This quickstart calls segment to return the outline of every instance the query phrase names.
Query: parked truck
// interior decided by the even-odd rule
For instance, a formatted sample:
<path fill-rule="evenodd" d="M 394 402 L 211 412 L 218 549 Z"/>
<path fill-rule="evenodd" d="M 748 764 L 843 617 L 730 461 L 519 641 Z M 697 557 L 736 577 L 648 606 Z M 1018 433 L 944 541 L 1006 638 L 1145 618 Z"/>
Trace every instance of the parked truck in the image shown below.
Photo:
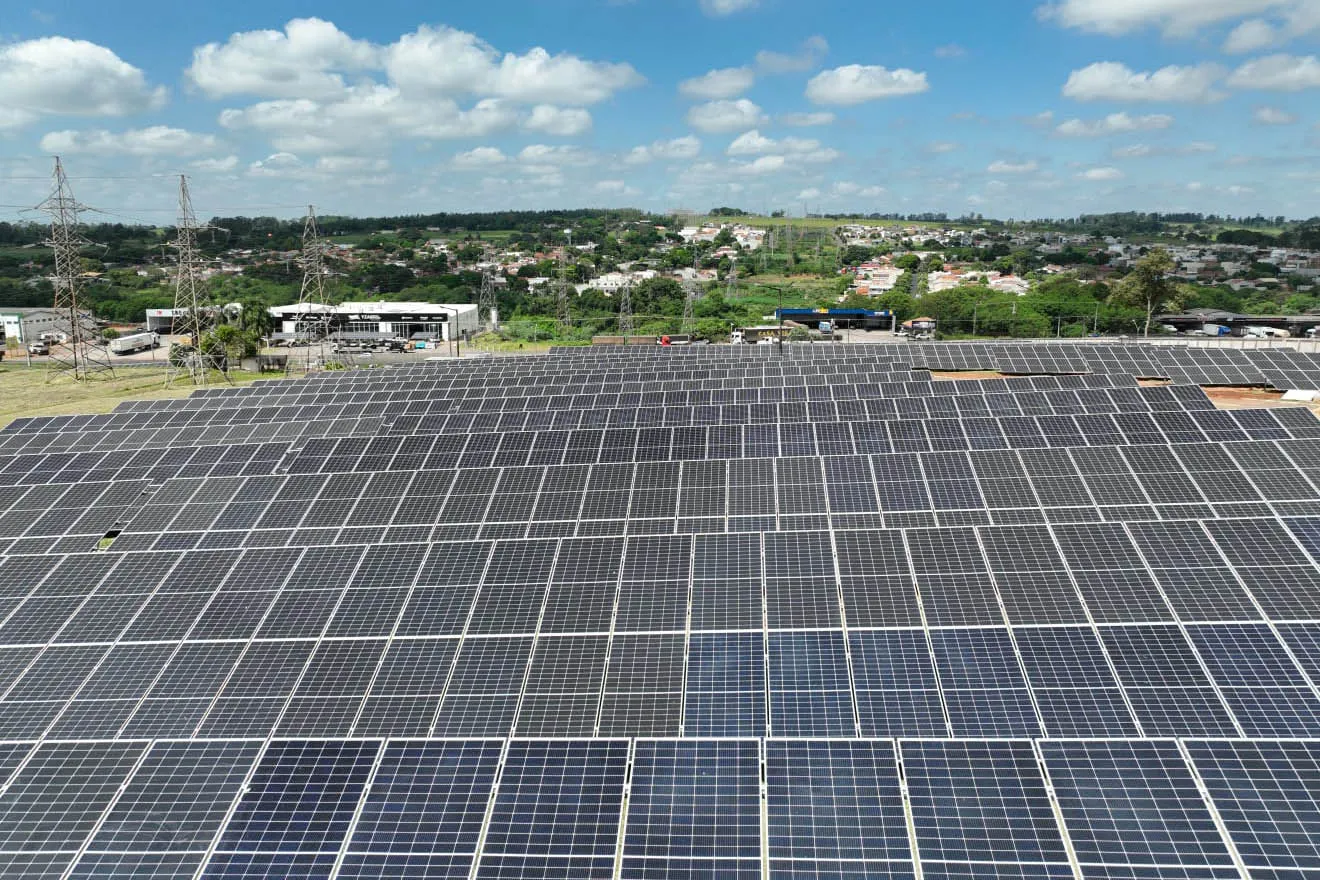
<path fill-rule="evenodd" d="M 119 355 L 124 355 L 160 347 L 159 335 L 153 332 L 145 332 L 122 336 L 110 340 L 108 347 L 110 352 Z"/>

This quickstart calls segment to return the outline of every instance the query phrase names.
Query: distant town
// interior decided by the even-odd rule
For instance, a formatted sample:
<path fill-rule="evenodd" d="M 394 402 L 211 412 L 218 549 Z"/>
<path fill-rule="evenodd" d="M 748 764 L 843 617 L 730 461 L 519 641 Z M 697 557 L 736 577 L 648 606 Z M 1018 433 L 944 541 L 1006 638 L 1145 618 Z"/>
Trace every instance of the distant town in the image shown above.
<path fill-rule="evenodd" d="M 467 308 L 453 329 L 471 343 L 495 347 L 548 343 L 580 344 L 621 332 L 620 303 L 627 299 L 627 331 L 643 336 L 673 334 L 714 343 L 753 340 L 758 329 L 825 339 L 850 326 L 899 332 L 915 318 L 941 337 L 1060 337 L 1205 331 L 1207 324 L 1236 332 L 1262 325 L 1297 334 L 1320 324 L 1320 221 L 1129 214 L 1019 223 L 972 218 L 860 218 L 753 216 L 729 207 L 702 214 L 656 216 L 633 211 L 518 212 L 381 219 L 321 218 L 328 297 L 346 317 L 342 329 L 370 332 L 368 311 L 419 312 L 428 304 L 476 306 L 485 286 L 498 318 Z M 299 219 L 213 218 L 201 237 L 207 295 L 217 308 L 249 315 L 240 325 L 248 351 L 277 344 L 290 306 L 300 301 L 304 225 Z M 87 226 L 82 261 L 83 301 L 110 335 L 168 328 L 177 270 L 168 243 L 173 230 L 117 225 Z M 52 257 L 40 225 L 0 223 L 0 312 L 8 347 L 32 341 L 52 300 Z M 779 320 L 792 310 L 835 310 L 837 320 Z M 1156 285 L 1142 281 L 1157 269 Z"/>

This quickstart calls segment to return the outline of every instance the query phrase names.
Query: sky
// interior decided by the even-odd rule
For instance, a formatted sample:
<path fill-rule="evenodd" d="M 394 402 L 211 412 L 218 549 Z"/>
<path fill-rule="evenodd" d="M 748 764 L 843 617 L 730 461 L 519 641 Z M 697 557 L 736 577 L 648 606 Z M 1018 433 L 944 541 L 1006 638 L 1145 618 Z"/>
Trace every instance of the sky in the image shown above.
<path fill-rule="evenodd" d="M 61 156 L 89 219 L 169 224 L 177 209 L 177 175 L 186 174 L 199 216 L 299 215 L 310 203 L 322 214 L 393 215 L 455 211 L 605 207 L 704 211 L 723 204 L 751 211 L 980 214 L 1005 220 L 1127 210 L 1311 216 L 1320 215 L 1320 0 L 928 0 L 485 0 L 481 2 L 232 0 L 215 4 L 125 0 L 6 0 L 0 13 L 0 219 L 41 219 L 29 209 L 49 194 L 53 154 Z"/>

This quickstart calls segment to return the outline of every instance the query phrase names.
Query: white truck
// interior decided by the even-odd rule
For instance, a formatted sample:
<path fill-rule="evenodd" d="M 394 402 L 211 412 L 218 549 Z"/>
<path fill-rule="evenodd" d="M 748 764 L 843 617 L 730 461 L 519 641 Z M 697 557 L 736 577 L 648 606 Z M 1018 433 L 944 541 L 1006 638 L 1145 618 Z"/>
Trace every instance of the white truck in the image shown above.
<path fill-rule="evenodd" d="M 108 347 L 110 352 L 119 355 L 124 355 L 160 347 L 159 335 L 153 332 L 144 332 L 118 337 L 110 341 Z"/>

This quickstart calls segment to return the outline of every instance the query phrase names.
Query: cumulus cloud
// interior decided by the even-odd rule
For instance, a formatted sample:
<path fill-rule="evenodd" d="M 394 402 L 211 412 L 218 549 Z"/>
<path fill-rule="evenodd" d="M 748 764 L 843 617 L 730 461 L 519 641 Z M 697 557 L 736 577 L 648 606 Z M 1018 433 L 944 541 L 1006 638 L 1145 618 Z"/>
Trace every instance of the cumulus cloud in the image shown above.
<path fill-rule="evenodd" d="M 488 146 L 481 146 L 468 151 L 458 153 L 451 160 L 452 167 L 462 170 L 486 169 L 504 164 L 510 160 L 500 149 Z"/>
<path fill-rule="evenodd" d="M 1299 91 L 1304 89 L 1320 87 L 1320 59 L 1313 55 L 1305 56 L 1296 56 L 1285 54 L 1275 54 L 1247 62 L 1237 68 L 1228 78 L 1228 84 L 1237 88 L 1280 91 Z"/>
<path fill-rule="evenodd" d="M 1059 124 L 1055 130 L 1058 135 L 1069 137 L 1100 137 L 1115 134 L 1165 129 L 1172 125 L 1174 117 L 1163 114 L 1154 114 L 1139 116 L 1131 116 L 1126 113 L 1115 113 L 1096 120 L 1071 119 Z"/>
<path fill-rule="evenodd" d="M 922 93 L 930 89 L 925 74 L 906 69 L 889 70 L 879 66 L 867 66 L 854 64 L 819 73 L 808 82 L 806 95 L 813 103 L 831 105 L 854 105 L 883 98 Z"/>
<path fill-rule="evenodd" d="M 569 54 L 552 55 L 539 46 L 522 55 L 507 53 L 501 56 L 495 49 L 472 34 L 451 28 L 424 26 L 404 36 L 385 50 L 385 68 L 392 83 L 402 88 L 426 94 L 468 94 L 503 98 L 528 103 L 589 105 L 608 99 L 619 91 L 639 85 L 643 80 L 630 64 L 588 61 Z"/>
<path fill-rule="evenodd" d="M 680 93 L 691 98 L 706 100 L 713 100 L 735 98 L 747 91 L 755 83 L 755 73 L 749 68 L 743 67 L 712 70 L 701 76 L 683 81 L 679 86 Z"/>
<path fill-rule="evenodd" d="M 1038 14 L 1063 26 L 1110 35 L 1120 35 L 1152 27 L 1158 28 L 1171 35 L 1187 35 L 1204 26 L 1279 9 L 1288 5 L 1291 0 L 1057 0 L 1038 7 Z"/>
<path fill-rule="evenodd" d="M 1111 181 L 1120 179 L 1124 177 L 1123 172 L 1116 168 L 1112 167 L 1096 167 L 1081 172 L 1076 176 L 1080 179 L 1091 181 Z"/>
<path fill-rule="evenodd" d="M 41 150 L 48 153 L 135 156 L 189 156 L 213 151 L 218 144 L 214 135 L 194 133 L 183 129 L 161 126 L 153 126 L 147 128 L 113 132 L 101 129 L 81 131 L 66 130 L 47 133 L 40 141 Z"/>
<path fill-rule="evenodd" d="M 709 133 L 720 133 L 751 129 L 768 121 L 759 106 L 747 99 L 713 101 L 692 107 L 687 114 L 687 122 L 698 130 Z"/>
<path fill-rule="evenodd" d="M 1262 19 L 1251 19 L 1241 23 L 1231 31 L 1225 40 L 1223 49 L 1226 53 L 1235 54 L 1251 52 L 1270 46 L 1276 41 L 1277 37 L 1274 26 Z"/>
<path fill-rule="evenodd" d="M 636 165 L 645 164 L 658 160 L 683 160 L 695 158 L 701 151 L 701 142 L 695 137 L 691 135 L 666 141 L 656 141 L 651 144 L 634 147 L 624 158 L 625 164 Z"/>
<path fill-rule="evenodd" d="M 700 0 L 701 9 L 707 15 L 713 17 L 725 17 L 741 11 L 753 8 L 759 5 L 760 0 Z"/>
<path fill-rule="evenodd" d="M 1031 173 L 1037 171 L 1039 167 L 1038 163 L 1033 160 L 1018 163 L 1014 163 L 1000 160 L 991 163 L 987 168 L 987 172 L 994 174 L 1018 174 Z"/>
<path fill-rule="evenodd" d="M 1281 109 L 1268 106 L 1259 106 L 1253 113 L 1253 120 L 1259 124 L 1268 125 L 1288 125 L 1297 122 L 1296 116 Z"/>
<path fill-rule="evenodd" d="M 317 171 L 329 174 L 345 174 L 378 173 L 388 170 L 389 166 L 388 160 L 381 158 L 371 158 L 355 156 L 321 156 L 314 165 Z"/>
<path fill-rule="evenodd" d="M 835 114 L 830 112 L 807 112 L 805 113 L 789 113 L 781 115 L 778 120 L 781 124 L 792 127 L 814 127 L 828 125 L 835 121 Z"/>
<path fill-rule="evenodd" d="M 1215 144 L 1204 142 L 1191 142 L 1186 144 L 1175 146 L 1163 146 L 1157 147 L 1142 143 L 1138 143 L 1114 148 L 1110 153 L 1111 157 L 1118 159 L 1130 159 L 1163 156 L 1188 156 L 1215 152 L 1217 148 Z"/>
<path fill-rule="evenodd" d="M 757 69 L 763 73 L 776 74 L 808 71 L 818 66 L 829 51 L 829 44 L 823 36 L 813 35 L 805 40 L 798 52 L 789 54 L 766 50 L 758 51 L 755 60 Z"/>
<path fill-rule="evenodd" d="M 1246 53 L 1285 43 L 1320 30 L 1320 5 L 1310 0 L 1293 0 L 1292 5 L 1283 9 L 1279 20 L 1273 22 L 1260 18 L 1249 19 L 1242 22 L 1229 33 L 1223 45 L 1223 51 L 1232 54 Z"/>
<path fill-rule="evenodd" d="M 789 159 L 813 164 L 830 162 L 840 157 L 839 152 L 831 148 L 824 148 L 818 140 L 790 137 L 777 140 L 763 136 L 756 129 L 745 133 L 733 141 L 725 151 L 729 156 L 741 156 L 775 154 L 783 155 Z"/>
<path fill-rule="evenodd" d="M 91 42 L 60 37 L 47 37 L 0 46 L 0 129 L 21 127 L 43 116 L 56 115 L 102 117 L 124 116 L 158 108 L 166 102 L 167 93 L 163 86 L 150 86 L 143 71 L 124 61 L 109 49 Z"/>
<path fill-rule="evenodd" d="M 221 111 L 219 123 L 227 129 L 263 133 L 280 152 L 320 153 L 386 149 L 398 137 L 434 139 L 477 138 L 508 130 L 516 125 L 520 117 L 514 105 L 488 98 L 465 110 L 452 100 L 438 99 L 422 102 L 406 97 L 398 89 L 375 85 L 354 87 L 340 100 L 321 102 L 301 98 L 261 102 L 246 108 Z"/>
<path fill-rule="evenodd" d="M 537 105 L 523 125 L 525 129 L 563 137 L 569 137 L 582 134 L 592 129 L 592 117 L 587 110 L 580 108 L 561 108 L 550 105 Z"/>
<path fill-rule="evenodd" d="M 526 165 L 539 166 L 551 165 L 558 166 L 575 165 L 579 166 L 589 164 L 592 160 L 590 154 L 578 147 L 565 145 L 555 146 L 539 144 L 525 146 L 518 154 L 518 160 Z"/>
<path fill-rule="evenodd" d="M 786 157 L 781 155 L 765 155 L 747 163 L 735 164 L 733 169 L 736 173 L 755 176 L 765 174 L 773 173 L 783 170 L 788 164 Z"/>
<path fill-rule="evenodd" d="M 263 30 L 235 33 L 224 44 L 210 43 L 194 49 L 192 64 L 186 72 L 187 79 L 208 96 L 215 98 L 244 93 L 264 97 L 300 97 L 311 98 L 332 96 L 344 88 L 344 79 L 338 71 L 357 71 L 377 67 L 380 61 L 380 49 L 366 41 L 354 40 L 332 23 L 318 18 L 289 20 L 283 31 Z"/>
<path fill-rule="evenodd" d="M 1168 66 L 1152 72 L 1135 72 L 1119 62 L 1099 62 L 1071 73 L 1062 90 L 1063 96 L 1081 101 L 1156 102 L 1208 102 L 1222 99 L 1225 94 L 1212 88 L 1223 76 L 1225 71 L 1218 65 L 1208 63 L 1195 66 Z"/>

